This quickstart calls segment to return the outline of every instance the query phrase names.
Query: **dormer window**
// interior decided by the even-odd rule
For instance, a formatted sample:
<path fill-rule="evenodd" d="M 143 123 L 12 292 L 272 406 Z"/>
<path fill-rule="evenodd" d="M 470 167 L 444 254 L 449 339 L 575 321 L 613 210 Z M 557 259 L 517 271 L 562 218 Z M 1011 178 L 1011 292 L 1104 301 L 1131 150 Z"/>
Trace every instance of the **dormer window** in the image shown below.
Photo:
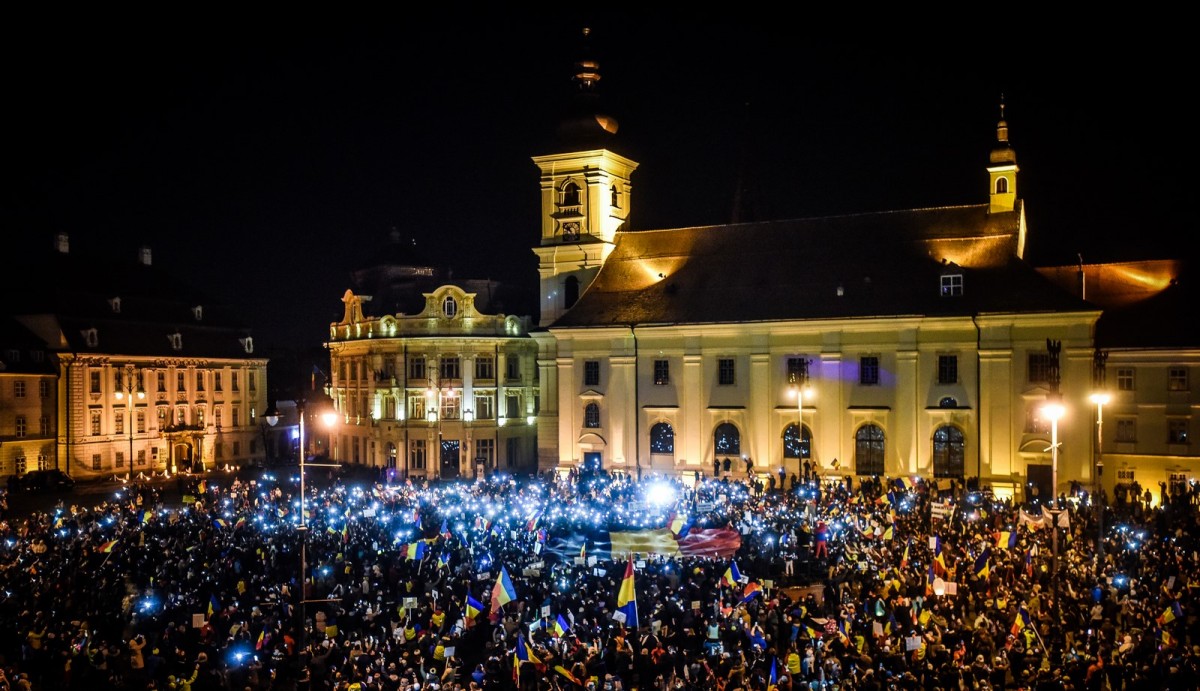
<path fill-rule="evenodd" d="M 84 338 L 87 347 L 98 347 L 98 332 L 96 328 L 91 328 L 82 331 L 81 333 Z"/>
<path fill-rule="evenodd" d="M 610 190 L 611 194 L 611 206 L 614 208 L 620 208 L 620 194 L 616 185 L 612 185 Z"/>
<path fill-rule="evenodd" d="M 203 316 L 203 309 L 202 305 L 197 305 L 191 308 L 193 313 L 195 321 L 201 321 Z"/>
<path fill-rule="evenodd" d="M 172 334 L 168 334 L 167 338 L 173 350 L 182 350 L 182 333 L 176 332 Z"/>
<path fill-rule="evenodd" d="M 442 306 L 442 310 L 445 317 L 452 318 L 456 316 L 458 309 L 457 301 L 451 296 L 446 296 L 443 301 Z"/>
<path fill-rule="evenodd" d="M 940 293 L 942 297 L 953 296 L 961 296 L 963 293 L 963 274 L 945 274 L 940 277 Z"/>
<path fill-rule="evenodd" d="M 252 354 L 254 351 L 254 343 L 252 337 L 244 337 L 246 338 L 238 339 L 247 354 Z"/>
<path fill-rule="evenodd" d="M 113 297 L 108 300 L 110 307 L 111 311 L 115 314 L 121 314 L 121 297 Z"/>

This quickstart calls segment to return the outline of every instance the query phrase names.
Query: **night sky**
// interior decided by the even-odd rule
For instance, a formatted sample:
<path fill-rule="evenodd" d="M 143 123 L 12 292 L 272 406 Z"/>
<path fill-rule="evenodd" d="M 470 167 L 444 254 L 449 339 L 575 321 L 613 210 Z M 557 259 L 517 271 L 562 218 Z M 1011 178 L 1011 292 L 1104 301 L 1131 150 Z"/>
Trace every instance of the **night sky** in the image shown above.
<path fill-rule="evenodd" d="M 1158 27 L 1154 41 L 1113 40 L 1117 29 L 1137 33 L 1136 25 L 1036 36 L 1013 29 L 988 32 L 978 26 L 887 32 L 724 16 L 671 23 L 632 16 L 565 17 L 493 16 L 459 7 L 454 16 L 354 23 L 326 17 L 267 22 L 232 17 L 122 22 L 116 18 L 12 24 L 5 46 L 8 179 L 2 194 L 6 243 L 14 252 L 31 245 L 49 247 L 56 231 L 70 232 L 73 252 L 132 255 L 141 243 L 152 246 L 155 260 L 221 301 L 238 304 L 267 345 L 319 345 L 340 309 L 350 270 L 367 263 L 393 227 L 412 239 L 430 263 L 451 265 L 456 276 L 500 279 L 536 290 L 537 170 L 530 159 L 552 130 L 587 23 L 594 28 L 593 52 L 601 62 L 600 91 L 621 123 L 620 136 L 635 159 L 633 229 L 728 223 L 738 182 L 745 187 L 747 213 L 760 220 L 985 202 L 987 161 L 1003 93 L 1030 227 L 1027 257 L 1038 264 L 1178 257 L 1191 236 L 1192 183 L 1182 170 L 1196 158 L 1189 106 L 1192 57 L 1180 29 Z"/>

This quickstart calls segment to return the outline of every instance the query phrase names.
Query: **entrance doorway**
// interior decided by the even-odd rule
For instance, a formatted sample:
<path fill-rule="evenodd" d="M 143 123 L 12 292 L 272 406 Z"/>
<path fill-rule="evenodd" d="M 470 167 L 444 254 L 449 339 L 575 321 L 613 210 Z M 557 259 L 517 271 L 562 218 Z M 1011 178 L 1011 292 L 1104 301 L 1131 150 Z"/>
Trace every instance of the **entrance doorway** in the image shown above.
<path fill-rule="evenodd" d="M 460 475 L 460 444 L 459 440 L 442 440 L 440 454 L 440 478 L 445 479 L 457 479 Z"/>

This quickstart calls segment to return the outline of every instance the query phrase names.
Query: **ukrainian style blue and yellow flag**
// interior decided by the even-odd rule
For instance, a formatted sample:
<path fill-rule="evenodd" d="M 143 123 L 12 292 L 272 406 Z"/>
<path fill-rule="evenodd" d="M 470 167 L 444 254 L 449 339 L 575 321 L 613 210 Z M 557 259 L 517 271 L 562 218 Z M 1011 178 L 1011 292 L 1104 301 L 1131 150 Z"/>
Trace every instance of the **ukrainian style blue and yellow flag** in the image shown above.
<path fill-rule="evenodd" d="M 976 559 L 973 568 L 973 573 L 979 578 L 987 578 L 990 573 L 990 549 L 986 547 Z"/>
<path fill-rule="evenodd" d="M 210 598 L 208 606 L 207 613 L 210 618 L 214 615 L 214 613 L 222 609 L 221 603 L 217 599 L 215 595 L 210 595 Z"/>
<path fill-rule="evenodd" d="M 619 588 L 617 599 L 617 610 L 625 614 L 625 625 L 634 628 L 638 628 L 638 617 L 634 576 L 634 567 L 632 557 L 627 563 L 625 573 Z"/>
<path fill-rule="evenodd" d="M 777 658 L 773 658 L 767 687 L 767 691 L 777 691 L 778 687 Z"/>

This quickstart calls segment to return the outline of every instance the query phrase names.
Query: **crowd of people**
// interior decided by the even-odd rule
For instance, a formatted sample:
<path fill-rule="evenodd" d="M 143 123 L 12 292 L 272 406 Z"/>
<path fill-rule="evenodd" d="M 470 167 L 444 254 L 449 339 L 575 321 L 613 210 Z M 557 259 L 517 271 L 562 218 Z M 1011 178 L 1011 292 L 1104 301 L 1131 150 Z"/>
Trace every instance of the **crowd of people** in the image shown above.
<path fill-rule="evenodd" d="M 378 691 L 516 689 L 791 691 L 802 689 L 1200 689 L 1198 494 L 1194 484 L 1162 489 L 1159 502 L 1134 490 L 1102 511 L 1082 489 L 1047 505 L 999 500 L 985 487 L 942 485 L 908 477 L 826 481 L 813 475 L 776 482 L 747 475 L 690 478 L 632 477 L 600 471 L 515 478 L 498 473 L 476 481 L 311 482 L 302 498 L 295 477 L 240 479 L 215 474 L 191 479 L 181 502 L 167 505 L 154 485 L 130 485 L 92 506 L 66 505 L 0 523 L 0 689 L 258 691 L 292 689 Z M 658 548 L 621 553 L 613 536 L 621 532 L 670 535 L 684 544 L 689 532 L 721 528 L 737 537 L 731 547 L 703 553 Z"/>

